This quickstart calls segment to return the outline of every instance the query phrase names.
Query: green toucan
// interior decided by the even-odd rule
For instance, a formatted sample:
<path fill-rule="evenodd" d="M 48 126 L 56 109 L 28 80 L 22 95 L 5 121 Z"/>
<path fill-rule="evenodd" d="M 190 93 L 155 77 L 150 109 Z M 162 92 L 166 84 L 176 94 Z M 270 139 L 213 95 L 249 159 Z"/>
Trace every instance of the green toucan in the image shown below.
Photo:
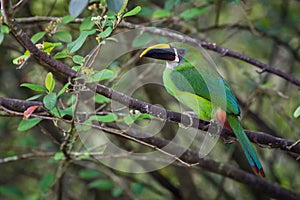
<path fill-rule="evenodd" d="M 166 67 L 163 74 L 163 80 L 166 90 L 179 101 L 186 106 L 190 108 L 197 114 L 199 118 L 208 120 L 215 119 L 222 125 L 223 125 L 234 133 L 238 139 L 249 163 L 255 173 L 265 177 L 264 171 L 256 153 L 247 136 L 245 133 L 239 120 L 240 111 L 237 100 L 226 81 L 225 81 L 211 65 L 212 61 L 208 62 L 203 57 L 203 53 L 200 53 L 198 49 L 181 43 L 172 43 L 172 45 L 168 44 L 158 44 L 145 49 L 140 55 L 140 57 L 147 57 L 166 61 Z"/>

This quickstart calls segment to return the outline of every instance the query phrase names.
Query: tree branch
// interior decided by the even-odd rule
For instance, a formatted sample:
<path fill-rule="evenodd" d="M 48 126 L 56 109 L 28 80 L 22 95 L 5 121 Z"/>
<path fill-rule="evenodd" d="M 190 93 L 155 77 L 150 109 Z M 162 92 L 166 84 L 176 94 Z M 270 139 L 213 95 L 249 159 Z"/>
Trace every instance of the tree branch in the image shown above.
<path fill-rule="evenodd" d="M 159 35 L 171 37 L 177 39 L 182 42 L 189 43 L 195 45 L 200 46 L 204 48 L 218 53 L 224 56 L 232 57 L 250 64 L 261 69 L 263 73 L 264 72 L 268 72 L 276 75 L 300 87 L 300 80 L 282 71 L 271 66 L 249 57 L 243 54 L 233 51 L 229 49 L 218 46 L 214 43 L 212 43 L 196 39 L 183 35 L 166 30 L 158 28 L 152 27 L 147 27 L 142 25 L 138 25 L 123 21 L 120 25 L 131 29 L 140 29 L 149 32 L 154 33 Z"/>
<path fill-rule="evenodd" d="M 131 29 L 139 29 L 164 36 L 168 36 L 179 40 L 185 42 L 195 45 L 200 46 L 204 48 L 218 53 L 222 55 L 222 56 L 226 56 L 234 58 L 245 62 L 259 68 L 264 72 L 268 72 L 276 75 L 294 84 L 295 85 L 300 86 L 300 80 L 274 67 L 249 57 L 243 54 L 221 47 L 217 46 L 216 44 L 196 39 L 183 35 L 159 28 L 143 26 L 123 21 L 119 25 Z M 34 16 L 36 17 L 21 18 L 17 18 L 16 21 L 21 23 L 44 22 L 51 21 L 55 21 L 62 18 L 58 17 Z M 265 33 L 261 32 L 266 36 L 276 40 L 280 44 L 288 48 L 296 59 L 299 60 L 299 56 L 295 54 L 295 51 L 288 46 L 285 42 L 282 41 L 275 36 L 270 36 Z M 83 19 L 79 18 L 75 18 L 74 22 L 82 22 Z M 245 27 L 239 26 L 237 28 L 243 28 Z"/>
<path fill-rule="evenodd" d="M 186 126 L 190 125 L 190 118 L 183 114 L 176 112 L 164 109 L 160 107 L 152 105 L 148 103 L 136 100 L 123 94 L 121 97 L 116 96 L 111 99 L 117 98 L 121 98 L 123 100 L 119 102 L 132 108 L 138 110 L 142 112 L 147 113 L 170 122 L 180 123 Z M 277 148 L 300 155 L 300 143 L 290 148 L 295 142 L 278 137 L 273 136 L 262 132 L 256 132 L 248 130 L 245 130 L 246 134 L 252 142 L 261 146 L 265 146 L 271 148 Z M 8 98 L 4 98 L 0 97 L 0 110 L 1 106 L 10 110 L 21 112 L 24 112 L 28 107 L 36 105 L 42 106 L 42 102 L 32 101 L 27 101 L 15 99 Z M 207 131 L 207 127 L 210 122 L 202 120 L 197 118 L 193 118 L 192 127 L 205 131 Z M 236 136 L 226 129 L 223 129 L 221 133 L 221 137 L 225 138 L 229 136 L 234 137 Z M 45 110 L 41 108 L 37 109 L 37 113 L 44 111 Z M 121 94 L 113 90 L 113 95 L 117 94 Z M 145 106 L 149 108 L 149 110 L 145 110 Z"/>
<path fill-rule="evenodd" d="M 235 167 L 222 163 L 216 162 L 212 160 L 205 158 L 200 158 L 198 152 L 193 151 L 184 148 L 176 144 L 171 141 L 153 136 L 150 136 L 144 133 L 138 132 L 134 130 L 130 129 L 128 132 L 129 137 L 127 139 L 135 141 L 135 140 L 139 140 L 145 143 L 152 145 L 147 147 L 153 148 L 151 146 L 161 149 L 166 146 L 172 144 L 172 148 L 169 148 L 170 152 L 167 153 L 176 156 L 176 152 L 184 152 L 179 158 L 183 161 L 187 163 L 197 163 L 197 165 L 192 165 L 195 167 L 200 167 L 208 171 L 216 173 L 233 179 L 237 181 L 248 185 L 258 191 L 262 192 L 267 195 L 274 198 L 283 199 L 298 199 L 297 195 L 290 191 L 279 186 L 271 184 L 257 176 L 253 175 Z M 92 127 L 123 138 L 124 136 L 116 130 L 97 125 L 92 125 Z M 36 155 L 27 154 L 30 156 L 16 157 L 10 157 L 6 159 L 0 159 L 3 162 L 7 162 L 15 160 L 16 158 L 19 159 L 35 156 Z M 22 101 L 13 101 L 19 103 Z M 23 106 L 15 106 L 19 108 Z M 8 102 L 6 101 L 0 101 L 1 102 Z"/>

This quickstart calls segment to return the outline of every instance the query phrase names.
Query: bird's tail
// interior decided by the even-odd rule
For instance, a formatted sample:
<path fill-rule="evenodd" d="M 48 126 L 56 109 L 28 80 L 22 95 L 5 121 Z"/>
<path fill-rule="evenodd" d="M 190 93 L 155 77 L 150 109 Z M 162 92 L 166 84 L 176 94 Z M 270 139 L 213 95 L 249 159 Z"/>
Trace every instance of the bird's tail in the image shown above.
<path fill-rule="evenodd" d="M 238 139 L 240 143 L 248 161 L 253 170 L 257 175 L 259 174 L 263 177 L 265 177 L 265 174 L 256 152 L 243 129 L 243 128 L 237 116 L 228 114 L 226 118 L 231 128 Z"/>

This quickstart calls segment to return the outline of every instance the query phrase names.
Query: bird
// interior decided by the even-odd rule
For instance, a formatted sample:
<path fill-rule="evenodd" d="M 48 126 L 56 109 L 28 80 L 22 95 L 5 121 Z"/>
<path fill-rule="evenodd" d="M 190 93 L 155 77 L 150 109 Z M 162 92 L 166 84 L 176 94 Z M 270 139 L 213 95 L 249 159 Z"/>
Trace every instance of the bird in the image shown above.
<path fill-rule="evenodd" d="M 215 119 L 218 123 L 233 132 L 237 138 L 250 165 L 254 173 L 263 177 L 265 177 L 265 173 L 254 148 L 251 143 L 244 130 L 240 121 L 240 116 L 241 112 L 239 107 L 238 102 L 229 85 L 215 69 L 213 60 L 209 59 L 204 50 L 199 52 L 199 48 L 180 42 L 173 42 L 169 44 L 157 44 L 144 49 L 140 54 L 140 58 L 144 57 L 166 61 L 166 66 L 163 73 L 163 84 L 169 94 L 174 97 L 180 102 L 194 111 L 200 119 L 209 120 Z"/>

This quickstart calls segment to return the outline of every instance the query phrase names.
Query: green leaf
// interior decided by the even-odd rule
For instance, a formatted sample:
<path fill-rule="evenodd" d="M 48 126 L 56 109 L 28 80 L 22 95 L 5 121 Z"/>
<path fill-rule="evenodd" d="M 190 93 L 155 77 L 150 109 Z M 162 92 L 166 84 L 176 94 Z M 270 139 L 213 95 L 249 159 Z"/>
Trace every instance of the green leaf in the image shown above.
<path fill-rule="evenodd" d="M 39 123 L 42 119 L 38 118 L 29 118 L 31 119 L 22 120 L 19 124 L 17 130 L 20 131 L 26 131 L 30 129 Z"/>
<path fill-rule="evenodd" d="M 85 59 L 85 58 L 79 55 L 74 55 L 72 59 L 74 63 L 79 64 L 80 64 L 80 65 L 84 63 Z"/>
<path fill-rule="evenodd" d="M 118 119 L 117 115 L 113 113 L 108 113 L 110 114 L 100 116 L 96 115 L 91 116 L 88 120 L 89 121 L 96 120 L 100 122 L 104 122 L 108 123 L 109 122 L 113 122 L 117 120 Z"/>
<path fill-rule="evenodd" d="M 65 159 L 64 158 L 64 154 L 62 152 L 58 152 L 54 155 L 53 159 L 57 161 Z"/>
<path fill-rule="evenodd" d="M 208 7 L 204 7 L 202 8 L 194 8 L 186 10 L 180 14 L 180 18 L 181 16 L 184 20 L 188 20 L 194 17 L 198 16 L 202 14 L 206 11 Z"/>
<path fill-rule="evenodd" d="M 142 10 L 141 6 L 136 6 L 135 8 L 127 12 L 123 15 L 123 17 L 127 17 L 136 15 Z"/>
<path fill-rule="evenodd" d="M 125 116 L 123 119 L 126 124 L 129 125 L 133 124 L 135 120 L 134 120 L 132 116 Z"/>
<path fill-rule="evenodd" d="M 300 115 L 300 105 L 294 112 L 293 114 L 294 118 L 298 118 Z"/>
<path fill-rule="evenodd" d="M 76 71 L 78 71 L 83 67 L 81 66 L 73 66 L 72 69 Z"/>
<path fill-rule="evenodd" d="M 4 33 L 5 34 L 9 34 L 9 27 L 5 25 L 0 25 L 0 32 Z"/>
<path fill-rule="evenodd" d="M 105 103 L 109 103 L 110 101 L 110 99 L 100 94 L 96 94 L 94 97 L 94 101 L 97 103 L 101 104 Z"/>
<path fill-rule="evenodd" d="M 171 12 L 167 10 L 163 9 L 159 9 L 161 10 L 155 10 L 153 13 L 152 17 L 158 19 L 158 18 L 162 18 L 171 16 Z"/>
<path fill-rule="evenodd" d="M 67 24 L 73 21 L 76 17 L 70 16 L 64 16 L 62 19 L 62 24 L 66 25 Z"/>
<path fill-rule="evenodd" d="M 46 88 L 40 85 L 28 83 L 24 83 L 19 86 L 24 87 L 26 87 L 34 91 L 41 92 L 46 92 L 47 90 Z"/>
<path fill-rule="evenodd" d="M 52 185 L 54 184 L 56 176 L 53 173 L 45 172 L 45 174 L 41 180 L 39 184 L 40 188 L 43 192 L 47 192 Z"/>
<path fill-rule="evenodd" d="M 111 27 L 107 27 L 104 31 L 98 34 L 99 37 L 102 38 L 106 38 L 107 37 L 112 33 L 113 29 Z"/>
<path fill-rule="evenodd" d="M 53 36 L 53 38 L 63 42 L 67 42 L 68 43 L 72 42 L 72 35 L 68 32 L 56 32 Z"/>
<path fill-rule="evenodd" d="M 167 0 L 166 2 L 165 0 L 164 9 L 165 9 L 170 11 L 174 6 L 175 5 L 175 1 L 173 0 Z"/>
<path fill-rule="evenodd" d="M 80 31 L 91 30 L 94 26 L 95 25 L 94 21 L 91 20 L 91 17 L 87 17 L 89 18 L 84 19 L 80 26 Z"/>
<path fill-rule="evenodd" d="M 45 36 L 46 32 L 42 31 L 44 32 L 39 32 L 35 34 L 31 37 L 31 40 L 33 43 L 37 43 L 39 40 Z"/>
<path fill-rule="evenodd" d="M 106 69 L 104 69 L 100 71 L 96 71 L 91 77 L 90 76 L 86 82 L 96 82 L 109 79 L 113 78 L 115 74 L 114 73 L 112 70 Z"/>
<path fill-rule="evenodd" d="M 54 91 L 55 85 L 55 81 L 53 77 L 53 74 L 50 72 L 49 72 L 46 77 L 45 80 L 45 85 L 46 89 L 50 92 L 48 93 L 52 93 L 53 89 Z"/>
<path fill-rule="evenodd" d="M 57 98 L 56 93 L 49 93 L 51 94 L 47 94 L 46 97 L 45 95 L 43 99 L 43 103 L 46 109 L 47 108 L 48 110 L 52 110 L 55 106 L 57 101 Z"/>
<path fill-rule="evenodd" d="M 68 83 L 66 83 L 62 89 L 58 92 L 57 97 L 61 96 L 66 90 L 70 84 Z"/>
<path fill-rule="evenodd" d="M 12 199 L 13 195 L 15 197 L 23 198 L 24 196 L 23 192 L 18 188 L 16 186 L 10 185 L 1 185 L 0 188 L 0 196 L 4 197 L 2 196 L 11 197 Z M 8 197 L 7 199 L 9 199 Z"/>
<path fill-rule="evenodd" d="M 88 0 L 71 0 L 69 6 L 69 12 L 71 16 L 75 17 L 79 16 L 86 7 L 88 4 Z"/>
<path fill-rule="evenodd" d="M 39 95 L 35 95 L 31 97 L 26 99 L 26 101 L 30 101 L 35 100 L 42 96 L 42 94 L 37 94 Z"/>
<path fill-rule="evenodd" d="M 142 33 L 142 34 L 136 37 L 133 41 L 132 46 L 134 47 L 138 47 L 145 46 L 153 40 L 153 36 L 152 36 L 149 34 L 145 32 Z"/>
<path fill-rule="evenodd" d="M 82 169 L 84 170 L 80 170 L 79 175 L 80 178 L 85 179 L 92 179 L 100 176 L 101 174 L 101 172 L 97 170 L 91 169 Z"/>
<path fill-rule="evenodd" d="M 97 180 L 95 181 L 94 181 L 88 184 L 88 188 L 96 188 L 102 190 L 110 190 L 114 188 L 114 185 L 112 181 L 108 180 Z"/>
<path fill-rule="evenodd" d="M 0 32 L 0 43 L 1 45 L 4 39 L 4 33 L 2 32 Z"/>
<path fill-rule="evenodd" d="M 59 59 L 66 58 L 69 56 L 66 50 L 62 50 L 64 51 L 58 52 L 53 56 L 55 59 Z"/>
<path fill-rule="evenodd" d="M 62 43 L 59 42 L 57 43 L 43 42 L 43 51 L 47 53 L 51 53 L 52 50 L 56 47 L 62 46 Z"/>
<path fill-rule="evenodd" d="M 74 41 L 70 43 L 69 43 L 67 47 L 70 53 L 73 53 L 80 49 L 84 43 L 88 36 L 93 34 L 97 31 L 94 29 L 93 30 L 87 31 L 85 31 L 81 32 L 80 36 Z"/>
<path fill-rule="evenodd" d="M 28 59 L 30 55 L 22 55 L 14 59 L 13 60 L 13 64 L 17 65 L 21 65 L 23 63 Z"/>
<path fill-rule="evenodd" d="M 111 0 L 107 1 L 108 8 L 109 10 L 115 12 L 113 13 L 118 13 L 122 7 L 124 2 L 124 0 Z"/>
<path fill-rule="evenodd" d="M 117 197 L 118 197 L 123 193 L 123 189 L 119 188 L 113 188 L 112 192 L 112 196 L 116 198 Z"/>
<path fill-rule="evenodd" d="M 132 187 L 132 191 L 136 194 L 141 194 L 143 192 L 144 186 L 140 183 L 135 183 Z"/>
<path fill-rule="evenodd" d="M 60 112 L 62 117 L 66 115 L 71 116 L 73 116 L 74 112 L 74 106 L 76 105 L 73 105 L 63 110 L 60 109 Z"/>

